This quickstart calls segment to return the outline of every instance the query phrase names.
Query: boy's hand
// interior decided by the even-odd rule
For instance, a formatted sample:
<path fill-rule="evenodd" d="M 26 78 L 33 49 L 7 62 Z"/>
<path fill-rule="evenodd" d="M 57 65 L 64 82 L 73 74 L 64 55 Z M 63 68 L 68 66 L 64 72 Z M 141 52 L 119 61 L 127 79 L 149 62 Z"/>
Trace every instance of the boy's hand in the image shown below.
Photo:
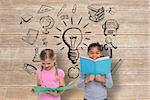
<path fill-rule="evenodd" d="M 85 80 L 84 79 L 85 84 L 89 82 L 94 80 L 95 76 L 93 75 L 88 75 Z"/>
<path fill-rule="evenodd" d="M 95 80 L 99 82 L 106 83 L 106 75 L 96 75 L 95 78 Z"/>

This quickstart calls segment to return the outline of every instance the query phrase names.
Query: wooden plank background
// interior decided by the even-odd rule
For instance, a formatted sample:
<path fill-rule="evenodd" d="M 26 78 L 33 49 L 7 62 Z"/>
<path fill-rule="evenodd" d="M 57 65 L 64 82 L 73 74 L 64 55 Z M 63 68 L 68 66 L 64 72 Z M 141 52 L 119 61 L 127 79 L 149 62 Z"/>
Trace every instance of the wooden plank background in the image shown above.
<path fill-rule="evenodd" d="M 87 47 L 83 43 L 85 43 L 88 45 L 93 42 L 105 43 L 105 37 L 103 32 L 102 25 L 108 19 L 115 19 L 119 24 L 119 28 L 116 36 L 112 37 L 113 43 L 115 45 L 119 48 L 113 51 L 113 61 L 115 62 L 119 59 L 123 59 L 123 62 L 117 71 L 113 76 L 114 86 L 109 91 L 108 100 L 150 100 L 150 40 L 150 29 L 149 25 L 150 19 L 149 0 L 35 0 L 0 0 L 0 100 L 37 100 L 37 95 L 31 92 L 31 88 L 35 85 L 35 81 L 34 77 L 23 70 L 24 63 L 28 63 L 36 66 L 40 66 L 40 63 L 31 62 L 35 54 L 35 47 L 39 47 L 39 53 L 44 47 L 42 41 L 45 37 L 48 43 L 47 47 L 55 50 L 57 57 L 58 66 L 64 70 L 66 74 L 66 81 L 71 81 L 74 79 L 69 79 L 67 75 L 67 69 L 74 66 L 70 61 L 67 56 L 68 48 L 63 42 L 61 38 L 54 38 L 54 36 L 62 37 L 62 33 L 55 28 L 57 27 L 64 31 L 66 28 L 71 27 L 70 18 L 72 16 L 75 27 L 79 27 L 83 29 L 82 31 L 89 31 L 92 33 L 83 34 L 84 38 L 81 45 L 84 48 L 79 50 L 80 55 L 86 55 L 86 51 Z M 88 5 L 92 4 L 97 3 L 103 5 L 106 11 L 110 9 L 108 8 L 112 8 L 113 16 L 107 12 L 105 12 L 105 18 L 97 23 L 93 22 L 89 20 L 88 9 Z M 40 18 L 47 15 L 51 16 L 55 21 L 54 27 L 48 31 L 51 32 L 46 35 L 41 32 L 41 27 L 39 23 Z M 82 89 L 74 88 L 76 89 L 70 90 L 65 92 L 62 98 L 64 100 L 82 100 L 83 96 Z M 30 45 L 22 40 L 22 37 L 25 36 L 29 28 L 39 30 L 39 34 L 37 40 L 34 45 Z M 57 15 L 59 11 L 64 4 L 68 5 L 61 13 L 69 15 L 69 19 L 64 21 L 69 25 L 66 27 L 61 19 Z M 50 6 L 54 8 L 54 10 L 47 12 L 38 14 L 37 11 L 40 9 L 41 5 L 45 5 Z M 33 17 L 30 23 L 24 23 L 20 24 L 21 18 L 24 15 L 32 15 Z M 76 13 L 72 14 L 72 8 L 75 3 L 77 5 L 77 9 Z M 77 23 L 81 17 L 83 18 L 80 25 L 77 26 Z M 88 23 L 90 24 L 84 30 L 82 27 L 87 24 Z M 86 38 L 90 38 L 90 41 L 84 39 Z M 60 45 L 56 45 L 61 42 L 63 43 Z M 61 49 L 62 47 L 66 47 L 62 50 Z"/>

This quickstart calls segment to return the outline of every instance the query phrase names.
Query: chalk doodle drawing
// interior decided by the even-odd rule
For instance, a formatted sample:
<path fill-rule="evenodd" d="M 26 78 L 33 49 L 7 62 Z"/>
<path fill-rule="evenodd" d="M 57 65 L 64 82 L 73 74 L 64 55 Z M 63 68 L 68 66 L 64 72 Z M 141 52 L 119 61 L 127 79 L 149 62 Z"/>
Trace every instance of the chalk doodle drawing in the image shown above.
<path fill-rule="evenodd" d="M 62 20 L 69 19 L 69 15 L 65 14 L 67 15 L 63 14 L 65 15 L 60 15 L 60 19 Z"/>
<path fill-rule="evenodd" d="M 47 47 L 48 41 L 47 42 L 46 38 L 44 38 L 42 39 L 43 45 L 43 46 Z"/>
<path fill-rule="evenodd" d="M 111 74 L 114 75 L 122 64 L 124 62 L 122 61 L 124 60 L 120 59 L 114 64 L 116 65 L 112 66 L 111 70 Z"/>
<path fill-rule="evenodd" d="M 22 40 L 31 45 L 32 45 L 36 42 L 39 32 L 38 30 L 32 29 L 30 28 L 27 33 L 25 37 L 24 35 L 22 38 Z"/>
<path fill-rule="evenodd" d="M 114 49 L 117 49 L 117 47 L 113 45 L 112 40 L 113 39 L 109 36 L 108 35 L 105 39 L 105 41 L 106 43 L 111 45 Z"/>
<path fill-rule="evenodd" d="M 57 30 L 63 34 L 60 36 L 56 36 L 55 34 L 54 38 L 61 40 L 61 41 L 56 44 L 58 46 L 64 44 L 66 45 L 62 47 L 61 50 L 64 50 L 65 46 L 68 48 L 67 56 L 71 63 L 75 65 L 74 67 L 70 67 L 68 70 L 68 77 L 74 79 L 75 79 L 79 76 L 79 72 L 80 70 L 76 64 L 79 58 L 80 53 L 79 51 L 80 49 L 79 48 L 83 49 L 82 45 L 83 46 L 87 47 L 88 46 L 87 42 L 82 41 L 85 39 L 88 40 L 92 40 L 89 38 L 84 38 L 84 35 L 87 34 L 92 33 L 91 31 L 87 31 L 88 28 L 90 24 L 89 22 L 83 21 L 83 17 L 80 18 L 79 21 L 75 21 L 72 17 L 67 14 L 65 14 L 63 13 L 67 6 L 67 4 L 63 4 L 59 11 L 56 14 L 57 17 L 61 19 L 64 26 L 63 28 L 61 25 L 61 28 L 57 26 L 56 29 Z M 117 46 L 114 46 L 113 42 L 111 37 L 110 37 L 106 35 L 110 35 L 115 36 L 117 33 L 118 28 L 119 30 L 119 25 L 117 21 L 114 19 L 109 19 L 105 21 L 105 22 L 102 26 L 102 27 L 104 31 L 104 35 L 107 36 L 105 39 L 106 44 L 102 45 L 101 44 L 101 48 L 102 52 L 107 52 L 107 56 L 108 54 L 111 58 L 112 56 L 112 49 L 117 49 Z M 105 13 L 107 13 L 107 12 L 112 15 L 114 14 L 114 12 L 111 7 L 109 9 L 105 11 L 104 7 L 100 4 L 96 3 L 88 6 L 88 10 L 89 20 L 94 22 L 98 22 L 102 21 L 105 17 Z M 44 15 L 39 19 L 39 23 L 42 29 L 42 33 L 46 34 L 50 34 L 49 29 L 53 28 L 55 23 L 54 19 L 49 15 Z M 39 31 L 34 29 L 30 28 L 27 33 L 26 36 L 23 36 L 22 39 L 25 42 L 31 45 L 35 45 L 34 44 L 37 40 L 39 33 Z M 27 73 L 31 74 L 36 73 L 34 72 L 38 69 L 36 67 L 30 64 L 25 63 L 23 68 Z M 50 12 L 50 11 L 54 10 L 54 8 L 50 6 L 45 5 L 41 5 L 40 9 L 38 9 L 38 14 L 42 13 L 46 14 L 46 12 Z M 33 17 L 34 16 L 29 15 L 25 15 L 21 17 L 21 21 L 20 24 L 32 22 L 31 21 Z M 122 62 L 122 59 L 119 59 L 112 68 L 113 69 L 111 71 L 113 75 L 118 69 Z M 35 50 L 35 54 L 32 60 L 34 62 L 39 62 L 40 60 L 38 51 L 38 47 L 36 47 Z M 76 13 L 77 13 L 77 4 L 72 4 L 74 5 L 70 8 L 73 15 Z M 47 47 L 48 42 L 45 37 L 42 40 L 42 45 Z M 86 22 L 84 25 L 80 23 L 85 22 Z M 69 20 L 70 22 L 69 24 L 68 22 Z M 106 56 L 106 54 L 103 55 Z M 67 22 L 66 21 L 67 18 Z"/>
<path fill-rule="evenodd" d="M 55 23 L 53 18 L 48 15 L 48 16 L 41 17 L 40 21 L 39 22 L 43 29 L 43 33 L 48 34 L 49 33 L 48 29 L 50 29 L 54 26 L 54 22 Z"/>
<path fill-rule="evenodd" d="M 74 79 L 78 78 L 80 70 L 77 66 L 79 65 L 75 65 L 74 67 L 70 67 L 68 70 L 68 77 L 72 79 Z"/>
<path fill-rule="evenodd" d="M 105 36 L 110 35 L 111 35 L 115 36 L 117 33 L 118 28 L 119 30 L 119 25 L 117 21 L 114 19 L 109 19 L 107 20 L 106 20 L 104 24 L 103 23 L 102 27 L 104 30 L 104 34 Z"/>
<path fill-rule="evenodd" d="M 27 23 L 29 23 L 33 17 L 32 15 L 24 15 L 21 17 L 21 21 L 20 24 Z"/>
<path fill-rule="evenodd" d="M 52 10 L 54 10 L 54 8 L 49 6 L 43 5 L 41 5 L 40 10 L 39 8 L 38 13 L 43 13 L 48 12 Z"/>
<path fill-rule="evenodd" d="M 33 75 L 36 73 L 34 72 L 38 69 L 36 67 L 30 64 L 26 63 L 25 63 L 23 67 L 23 68 L 28 74 Z"/>
<path fill-rule="evenodd" d="M 69 49 L 68 53 L 68 57 L 72 62 L 74 65 L 76 63 L 78 58 L 79 58 L 79 55 L 78 48 L 82 41 L 83 35 L 82 37 L 82 32 L 79 28 L 73 27 L 66 29 L 63 33 L 63 37 L 62 35 L 63 42 L 67 45 Z M 73 35 L 73 33 L 76 33 L 76 35 Z M 70 35 L 69 37 L 67 36 Z"/>
<path fill-rule="evenodd" d="M 38 51 L 38 47 L 36 47 L 35 50 L 35 54 L 32 61 L 35 62 L 40 62 L 40 59 Z"/>
<path fill-rule="evenodd" d="M 68 5 L 64 4 L 63 5 L 57 14 L 57 17 L 59 17 L 67 6 Z"/>
<path fill-rule="evenodd" d="M 77 7 L 77 6 L 78 5 L 74 4 L 72 9 L 72 13 L 76 13 Z"/>
<path fill-rule="evenodd" d="M 112 8 L 108 8 L 110 9 L 105 11 L 112 15 L 116 14 L 115 13 L 113 10 L 112 12 Z"/>
<path fill-rule="evenodd" d="M 88 6 L 89 12 L 88 10 L 89 18 L 89 19 L 94 22 L 98 22 L 102 20 L 103 18 L 104 20 L 105 11 L 104 7 L 102 5 L 98 4 L 92 4 Z"/>
<path fill-rule="evenodd" d="M 82 41 L 83 37 L 83 33 L 82 29 L 86 28 L 87 26 L 88 28 L 89 23 L 88 23 L 81 28 L 77 27 L 74 26 L 75 22 L 74 24 L 73 17 L 71 17 L 70 22 L 71 20 L 70 24 L 71 22 L 71 27 L 68 28 L 63 31 L 63 30 L 57 27 L 55 28 L 60 32 L 62 32 L 63 36 L 62 34 L 62 39 L 64 43 L 65 43 L 69 50 L 68 51 L 68 55 L 69 61 L 70 59 L 72 63 L 75 64 L 76 64 L 79 57 L 79 53 L 78 48 Z M 82 16 L 77 24 L 78 25 L 80 25 L 82 18 Z M 64 20 L 63 22 L 65 27 L 67 27 L 67 24 Z M 85 34 L 90 33 L 92 32 L 87 32 L 86 30 Z M 55 37 L 57 36 L 53 36 L 56 38 L 60 38 L 59 36 Z M 56 44 L 58 45 L 62 44 L 60 43 Z M 61 50 L 65 48 L 63 46 L 63 48 Z"/>

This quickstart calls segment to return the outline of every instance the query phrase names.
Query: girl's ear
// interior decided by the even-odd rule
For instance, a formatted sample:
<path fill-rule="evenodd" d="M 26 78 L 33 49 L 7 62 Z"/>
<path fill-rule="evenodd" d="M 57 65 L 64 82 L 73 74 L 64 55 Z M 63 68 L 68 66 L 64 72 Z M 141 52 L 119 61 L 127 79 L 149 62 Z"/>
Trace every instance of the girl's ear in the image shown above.
<path fill-rule="evenodd" d="M 55 61 L 54 60 L 54 65 L 56 68 L 57 65 Z"/>

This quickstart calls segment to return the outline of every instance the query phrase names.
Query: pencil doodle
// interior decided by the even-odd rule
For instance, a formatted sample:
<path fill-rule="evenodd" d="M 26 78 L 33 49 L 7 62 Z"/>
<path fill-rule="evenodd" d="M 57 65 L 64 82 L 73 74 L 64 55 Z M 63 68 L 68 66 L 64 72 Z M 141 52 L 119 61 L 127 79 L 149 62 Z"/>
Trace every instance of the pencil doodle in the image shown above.
<path fill-rule="evenodd" d="M 57 14 L 57 17 L 59 17 L 67 6 L 68 5 L 64 4 Z"/>
<path fill-rule="evenodd" d="M 114 75 L 119 68 L 123 62 L 123 61 L 124 60 L 120 59 L 114 64 L 116 65 L 112 66 L 111 70 L 111 74 Z"/>

